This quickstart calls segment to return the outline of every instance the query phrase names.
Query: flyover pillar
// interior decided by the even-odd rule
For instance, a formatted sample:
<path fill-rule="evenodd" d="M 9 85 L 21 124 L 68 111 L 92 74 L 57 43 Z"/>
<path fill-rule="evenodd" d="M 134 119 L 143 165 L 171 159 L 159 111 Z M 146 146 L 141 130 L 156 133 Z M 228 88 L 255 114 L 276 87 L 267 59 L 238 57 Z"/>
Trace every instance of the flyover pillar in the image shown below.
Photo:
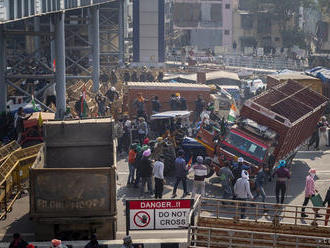
<path fill-rule="evenodd" d="M 93 90 L 94 92 L 98 92 L 99 88 L 99 84 L 100 66 L 100 55 L 99 28 L 99 8 L 100 7 L 96 6 L 91 8 L 92 27 L 91 31 L 92 39 L 92 56 L 93 70 L 92 74 L 93 84 Z"/>
<path fill-rule="evenodd" d="M 56 67 L 55 65 L 56 70 L 55 74 L 56 86 L 56 110 L 55 119 L 63 119 L 65 114 L 66 108 L 66 86 L 65 63 L 65 41 L 64 24 L 64 20 L 65 16 L 63 12 L 55 14 L 55 61 Z"/>
<path fill-rule="evenodd" d="M 6 72 L 6 67 L 5 48 L 5 44 L 4 29 L 4 25 L 0 25 L 0 113 L 6 111 L 7 97 L 7 85 L 5 80 Z"/>

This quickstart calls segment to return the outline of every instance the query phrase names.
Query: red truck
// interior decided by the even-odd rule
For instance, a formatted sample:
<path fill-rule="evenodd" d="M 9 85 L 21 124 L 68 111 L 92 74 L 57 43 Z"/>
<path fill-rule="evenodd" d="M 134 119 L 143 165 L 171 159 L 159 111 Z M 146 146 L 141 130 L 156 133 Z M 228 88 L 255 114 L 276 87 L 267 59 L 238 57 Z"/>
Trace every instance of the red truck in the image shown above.
<path fill-rule="evenodd" d="M 276 161 L 283 159 L 290 163 L 293 159 L 297 151 L 311 136 L 315 129 L 317 123 L 325 110 L 328 100 L 327 98 L 312 90 L 292 80 L 286 82 L 276 86 L 257 96 L 246 101 L 242 107 L 236 124 L 229 128 L 223 136 L 219 135 L 219 130 L 209 125 L 203 125 L 200 129 L 197 135 L 197 140 L 205 146 L 216 171 L 222 166 L 225 160 L 232 160 L 234 156 L 243 157 L 245 161 L 251 168 L 250 172 L 253 176 L 255 166 L 262 164 L 271 169 Z"/>

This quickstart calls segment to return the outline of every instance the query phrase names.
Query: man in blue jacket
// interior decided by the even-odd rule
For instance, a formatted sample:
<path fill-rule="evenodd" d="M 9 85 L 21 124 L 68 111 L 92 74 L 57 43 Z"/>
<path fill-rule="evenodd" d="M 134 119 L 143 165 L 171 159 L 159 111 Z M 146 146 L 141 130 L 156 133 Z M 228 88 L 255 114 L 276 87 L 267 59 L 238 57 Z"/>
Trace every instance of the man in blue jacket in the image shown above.
<path fill-rule="evenodd" d="M 177 196 L 176 193 L 177 188 L 180 182 L 181 181 L 182 181 L 183 189 L 184 192 L 183 197 L 184 197 L 190 194 L 187 191 L 187 187 L 186 180 L 187 180 L 186 176 L 189 169 L 184 158 L 184 152 L 183 150 L 179 150 L 178 152 L 178 156 L 175 161 L 175 171 L 176 181 L 173 190 L 172 198 L 174 198 Z"/>

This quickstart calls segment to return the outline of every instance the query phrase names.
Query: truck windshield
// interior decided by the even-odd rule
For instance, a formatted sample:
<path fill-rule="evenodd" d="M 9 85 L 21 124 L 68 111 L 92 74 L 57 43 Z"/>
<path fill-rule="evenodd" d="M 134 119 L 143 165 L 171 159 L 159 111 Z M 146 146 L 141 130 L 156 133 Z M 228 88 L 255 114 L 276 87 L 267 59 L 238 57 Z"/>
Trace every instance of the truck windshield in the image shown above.
<path fill-rule="evenodd" d="M 238 149 L 244 153 L 254 157 L 260 160 L 263 160 L 265 156 L 267 149 L 257 144 L 251 140 L 250 140 L 235 133 L 231 132 L 230 132 L 226 139 L 226 142 L 230 145 Z"/>

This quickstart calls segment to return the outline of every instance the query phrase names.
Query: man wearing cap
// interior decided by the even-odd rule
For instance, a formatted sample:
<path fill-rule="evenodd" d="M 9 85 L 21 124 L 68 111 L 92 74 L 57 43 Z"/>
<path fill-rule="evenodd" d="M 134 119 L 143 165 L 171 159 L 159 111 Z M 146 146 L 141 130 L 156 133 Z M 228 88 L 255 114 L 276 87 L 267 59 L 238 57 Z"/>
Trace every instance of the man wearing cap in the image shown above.
<path fill-rule="evenodd" d="M 315 185 L 314 178 L 316 174 L 316 170 L 315 169 L 311 169 L 310 168 L 309 173 L 306 178 L 305 191 L 305 199 L 303 203 L 301 217 L 304 218 L 309 216 L 306 214 L 305 213 L 305 208 L 307 205 L 312 196 L 314 196 L 317 191 L 315 188 Z M 317 214 L 317 212 L 315 213 L 316 217 L 322 217 L 321 215 Z"/>
<path fill-rule="evenodd" d="M 237 181 L 234 186 L 234 191 L 236 198 L 236 200 L 242 201 L 246 201 L 248 198 L 253 199 L 253 196 L 250 189 L 249 177 L 249 173 L 245 170 L 242 170 L 241 176 Z M 246 203 L 242 203 L 240 204 L 241 208 L 241 219 L 245 219 Z"/>
<path fill-rule="evenodd" d="M 276 197 L 276 203 L 279 204 L 279 195 L 281 191 L 281 204 L 283 204 L 286 191 L 286 183 L 287 179 L 290 179 L 290 173 L 288 169 L 286 167 L 285 169 L 286 161 L 284 160 L 280 160 L 277 169 L 273 172 L 272 176 L 273 178 L 276 174 L 277 175 L 275 191 Z"/>
<path fill-rule="evenodd" d="M 236 182 L 241 176 L 243 168 L 243 164 L 244 160 L 242 157 L 239 157 L 237 161 L 238 161 L 238 162 L 237 166 L 233 168 L 233 174 L 234 178 L 233 183 L 235 184 Z"/>
<path fill-rule="evenodd" d="M 143 156 L 140 162 L 140 175 L 142 180 L 141 191 L 140 190 L 141 196 L 144 194 L 145 184 L 147 184 L 149 194 L 152 195 L 153 192 L 152 187 L 152 173 L 153 169 L 152 162 L 150 159 L 151 154 L 151 150 L 149 149 L 148 149 L 143 152 Z"/>
<path fill-rule="evenodd" d="M 229 161 L 225 161 L 224 163 L 224 167 L 223 167 L 219 170 L 219 174 L 221 182 L 223 189 L 223 199 L 230 199 L 232 196 L 232 182 L 234 178 L 232 171 L 230 169 L 230 163 Z"/>
<path fill-rule="evenodd" d="M 184 152 L 183 150 L 179 150 L 178 152 L 178 156 L 175 161 L 175 171 L 176 181 L 173 190 L 172 198 L 174 198 L 178 195 L 176 195 L 177 188 L 180 182 L 181 181 L 182 181 L 183 189 L 184 192 L 183 197 L 187 196 L 188 195 L 186 181 L 187 169 L 186 162 L 184 158 Z"/>
<path fill-rule="evenodd" d="M 164 177 L 164 155 L 160 153 L 159 158 L 154 164 L 153 171 L 153 173 L 155 181 L 155 197 L 157 200 L 157 198 L 161 199 L 163 194 Z"/>
<path fill-rule="evenodd" d="M 207 168 L 204 164 L 203 166 L 203 157 L 201 156 L 197 156 L 196 161 L 198 162 L 192 166 L 189 171 L 189 172 L 193 171 L 194 173 L 194 178 L 192 194 L 192 196 L 193 200 L 198 189 L 200 189 L 200 192 L 203 197 L 205 194 L 205 182 L 204 180 L 207 174 Z"/>

